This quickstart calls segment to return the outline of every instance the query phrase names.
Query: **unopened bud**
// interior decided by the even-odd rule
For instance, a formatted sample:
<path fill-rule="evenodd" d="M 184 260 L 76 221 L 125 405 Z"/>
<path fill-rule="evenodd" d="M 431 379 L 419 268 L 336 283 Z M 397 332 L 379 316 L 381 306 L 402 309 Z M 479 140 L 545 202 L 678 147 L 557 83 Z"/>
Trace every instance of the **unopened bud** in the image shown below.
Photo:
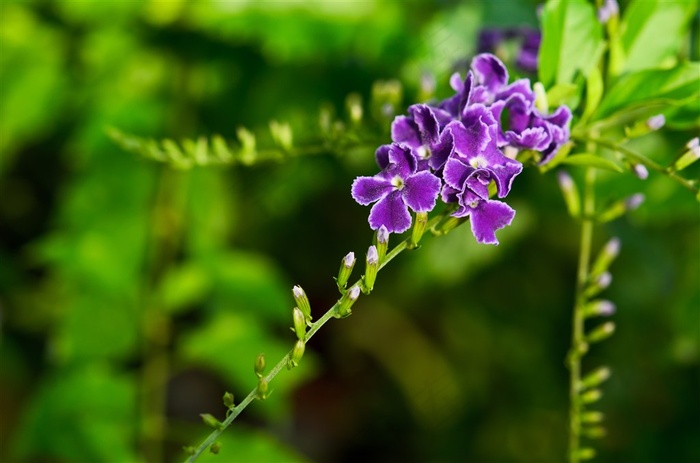
<path fill-rule="evenodd" d="M 591 343 L 599 342 L 608 338 L 614 333 L 615 329 L 615 324 L 612 322 L 607 322 L 593 329 L 586 337 L 587 341 Z"/>
<path fill-rule="evenodd" d="M 565 171 L 562 170 L 557 173 L 557 179 L 565 201 L 569 214 L 573 217 L 578 217 L 580 213 L 581 204 L 579 192 L 571 176 Z"/>
<path fill-rule="evenodd" d="M 234 406 L 234 396 L 233 394 L 229 392 L 225 392 L 223 396 L 223 402 L 225 406 L 229 409 L 233 408 Z"/>
<path fill-rule="evenodd" d="M 658 114 L 647 119 L 646 124 L 649 129 L 653 131 L 659 130 L 661 128 L 665 125 L 665 116 L 662 114 Z"/>
<path fill-rule="evenodd" d="M 600 385 L 610 377 L 611 373 L 610 369 L 606 367 L 600 367 L 585 376 L 581 381 L 579 388 L 582 390 L 589 389 Z"/>
<path fill-rule="evenodd" d="M 194 455 L 196 452 L 196 448 L 193 446 L 185 446 L 184 445 L 183 450 L 187 455 Z"/>
<path fill-rule="evenodd" d="M 212 415 L 207 413 L 208 414 L 200 414 L 200 416 L 205 424 L 215 429 L 221 429 L 222 425 L 223 424 Z"/>
<path fill-rule="evenodd" d="M 596 424 L 602 422 L 604 418 L 603 413 L 598 411 L 589 411 L 591 412 L 586 412 L 581 415 L 581 422 L 591 424 Z"/>
<path fill-rule="evenodd" d="M 598 216 L 598 220 L 603 223 L 611 221 L 618 218 L 627 212 L 638 208 L 643 202 L 645 198 L 643 194 L 639 193 L 615 202 Z"/>
<path fill-rule="evenodd" d="M 356 261 L 355 256 L 353 252 L 349 252 L 342 260 L 337 280 L 337 284 L 339 288 L 344 289 L 351 274 Z"/>
<path fill-rule="evenodd" d="M 390 235 L 386 227 L 383 224 L 377 231 L 376 235 L 378 259 L 381 264 L 385 256 L 388 249 L 389 235 Z"/>
<path fill-rule="evenodd" d="M 587 448 L 582 448 L 577 450 L 576 452 L 576 456 L 578 460 L 589 460 L 594 458 L 596 454 L 595 450 L 593 448 L 585 447 Z"/>
<path fill-rule="evenodd" d="M 548 101 L 546 91 L 544 85 L 540 82 L 536 82 L 533 86 L 533 90 L 535 94 L 535 105 L 540 112 L 544 114 L 548 114 L 549 110 Z"/>
<path fill-rule="evenodd" d="M 649 173 L 647 167 L 642 164 L 635 164 L 631 167 L 633 172 L 639 179 L 644 180 L 648 178 Z"/>
<path fill-rule="evenodd" d="M 606 271 L 597 276 L 595 276 L 586 289 L 584 295 L 585 293 L 586 298 L 591 298 L 598 294 L 605 289 L 608 288 L 612 281 L 612 276 L 610 272 Z"/>
<path fill-rule="evenodd" d="M 266 364 L 264 354 L 260 353 L 256 358 L 254 366 L 255 373 L 258 378 L 260 378 L 263 376 Z"/>
<path fill-rule="evenodd" d="M 426 229 L 428 218 L 428 212 L 417 212 L 416 215 L 415 222 L 412 231 L 411 239 L 409 244 L 409 248 L 415 248 L 418 244 L 424 233 Z"/>
<path fill-rule="evenodd" d="M 280 123 L 274 120 L 272 120 L 269 125 L 271 135 L 275 143 L 280 147 L 287 151 L 291 150 L 293 144 L 292 139 L 293 138 L 292 133 L 291 126 L 287 123 Z"/>
<path fill-rule="evenodd" d="M 618 256 L 620 248 L 620 240 L 616 237 L 609 240 L 597 256 L 592 266 L 591 275 L 597 276 L 607 271 L 610 265 L 615 259 Z"/>
<path fill-rule="evenodd" d="M 645 197 L 642 193 L 638 193 L 628 197 L 625 201 L 625 205 L 626 203 L 627 210 L 632 210 L 636 209 L 644 202 L 645 198 Z"/>
<path fill-rule="evenodd" d="M 602 393 L 600 389 L 594 389 L 584 392 L 580 397 L 582 404 L 589 404 L 594 403 L 598 401 L 602 398 Z"/>
<path fill-rule="evenodd" d="M 217 442 L 212 443 L 209 449 L 211 453 L 216 455 L 217 454 L 220 452 L 221 447 L 221 443 L 217 441 Z"/>
<path fill-rule="evenodd" d="M 365 274 L 363 278 L 363 292 L 368 293 L 372 291 L 376 278 L 378 272 L 379 264 L 379 259 L 378 252 L 376 246 L 372 245 L 368 249 L 366 257 L 366 267 Z"/>
<path fill-rule="evenodd" d="M 269 392 L 269 385 L 268 381 L 263 378 L 260 378 L 256 391 L 256 396 L 261 400 L 266 400 L 269 395 L 268 390 Z"/>
<path fill-rule="evenodd" d="M 585 306 L 584 310 L 584 314 L 586 317 L 603 316 L 609 316 L 615 313 L 616 309 L 615 304 L 608 300 L 599 299 L 590 302 Z"/>
<path fill-rule="evenodd" d="M 356 124 L 361 121 L 363 116 L 363 112 L 362 103 L 360 95 L 356 93 L 349 94 L 346 99 L 346 108 L 350 119 L 352 123 Z"/>
<path fill-rule="evenodd" d="M 296 335 L 299 340 L 304 340 L 306 332 L 306 321 L 304 315 L 299 308 L 295 307 L 293 310 L 293 318 L 294 330 Z"/>
<path fill-rule="evenodd" d="M 335 314 L 336 318 L 345 318 L 351 314 L 351 308 L 354 303 L 358 298 L 360 293 L 360 289 L 358 285 L 353 285 L 341 298 L 338 304 Z"/>
<path fill-rule="evenodd" d="M 298 307 L 301 311 L 304 316 L 305 323 L 310 323 L 312 319 L 311 314 L 311 310 L 309 301 L 307 296 L 304 291 L 300 286 L 295 285 L 292 290 L 294 299 Z"/>
<path fill-rule="evenodd" d="M 582 431 L 585 436 L 592 439 L 600 438 L 605 437 L 607 433 L 605 428 L 598 426 L 591 427 L 584 427 Z"/>
<path fill-rule="evenodd" d="M 299 363 L 304 354 L 305 348 L 305 344 L 303 340 L 298 340 L 295 345 L 292 351 L 292 354 L 286 368 L 290 369 L 296 367 Z"/>
<path fill-rule="evenodd" d="M 676 160 L 673 166 L 673 170 L 679 171 L 684 169 L 693 163 L 700 159 L 700 138 L 696 137 L 689 141 L 686 145 L 688 149 L 681 157 Z"/>

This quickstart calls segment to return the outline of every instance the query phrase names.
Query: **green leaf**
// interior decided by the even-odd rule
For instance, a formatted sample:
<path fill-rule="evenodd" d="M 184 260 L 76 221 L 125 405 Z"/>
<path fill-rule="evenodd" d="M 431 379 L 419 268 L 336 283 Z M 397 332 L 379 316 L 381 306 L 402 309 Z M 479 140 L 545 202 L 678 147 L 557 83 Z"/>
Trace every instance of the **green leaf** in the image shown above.
<path fill-rule="evenodd" d="M 602 28 L 596 17 L 595 10 L 592 4 L 583 0 L 550 0 L 544 8 L 542 24 L 543 35 L 539 58 L 539 79 L 547 88 L 555 84 L 567 84 L 572 83 L 577 72 L 587 76 L 590 69 L 595 66 L 604 47 L 604 42 L 602 36 Z"/>
<path fill-rule="evenodd" d="M 205 269 L 198 265 L 191 263 L 185 263 L 179 266 L 171 268 L 165 275 L 161 282 L 158 290 L 161 303 L 164 309 L 172 313 L 178 313 L 203 299 L 211 288 L 211 283 L 208 275 Z"/>
<path fill-rule="evenodd" d="M 601 120 L 621 111 L 637 111 L 648 108 L 645 113 L 658 113 L 674 104 L 679 105 L 690 99 L 697 99 L 700 95 L 700 63 L 685 63 L 672 69 L 664 70 L 650 70 L 638 71 L 624 76 L 615 83 L 604 98 L 594 116 L 593 120 Z"/>
<path fill-rule="evenodd" d="M 669 59 L 673 59 L 679 52 L 683 44 L 683 38 L 686 33 L 692 17 L 697 10 L 697 3 L 692 1 L 680 2 L 674 2 L 655 0 L 633 0 L 625 10 L 621 27 L 622 32 L 621 41 L 625 56 L 625 61 L 621 72 L 634 71 L 662 66 Z"/>
<path fill-rule="evenodd" d="M 115 461 L 139 461 L 132 448 L 135 437 L 136 390 L 133 378 L 111 372 L 102 365 L 93 364 L 85 367 L 60 370 L 43 381 L 27 412 L 17 433 L 19 437 L 14 450 L 16 459 L 26 461 Z"/>
<path fill-rule="evenodd" d="M 582 153 L 569 156 L 562 160 L 561 164 L 575 165 L 580 166 L 591 167 L 623 173 L 624 169 L 612 161 L 594 154 L 586 153 Z"/>

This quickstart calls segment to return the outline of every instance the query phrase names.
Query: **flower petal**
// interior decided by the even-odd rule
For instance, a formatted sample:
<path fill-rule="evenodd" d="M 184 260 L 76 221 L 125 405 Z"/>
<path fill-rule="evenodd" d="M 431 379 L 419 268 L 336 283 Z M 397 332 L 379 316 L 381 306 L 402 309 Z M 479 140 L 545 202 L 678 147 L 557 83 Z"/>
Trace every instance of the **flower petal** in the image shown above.
<path fill-rule="evenodd" d="M 364 177 L 357 177 L 353 182 L 351 192 L 353 199 L 361 205 L 367 205 L 383 198 L 394 189 L 393 185 L 388 181 L 379 177 Z"/>
<path fill-rule="evenodd" d="M 479 201 L 476 207 L 472 208 L 470 215 L 471 229 L 473 234 L 479 243 L 490 244 L 499 244 L 495 235 L 495 231 L 509 225 L 512 221 L 515 215 L 515 211 L 505 203 L 498 201 L 486 200 L 488 201 Z"/>
<path fill-rule="evenodd" d="M 372 230 L 378 230 L 383 224 L 390 233 L 401 233 L 407 230 L 411 225 L 411 217 L 407 207 L 399 191 L 393 191 L 378 202 L 371 209 L 369 217 L 369 223 Z"/>
<path fill-rule="evenodd" d="M 443 179 L 448 186 L 460 191 L 464 189 L 464 183 L 468 177 L 475 169 L 461 160 L 455 157 L 453 157 L 447 160 L 443 173 Z"/>
<path fill-rule="evenodd" d="M 489 53 L 485 53 L 476 56 L 472 61 L 471 67 L 475 75 L 477 83 L 486 87 L 490 93 L 494 94 L 508 83 L 508 73 L 502 62 L 495 56 Z"/>
<path fill-rule="evenodd" d="M 419 131 L 422 144 L 427 145 L 437 142 L 439 134 L 439 124 L 432 108 L 424 104 L 416 104 L 409 107 L 408 111 L 412 117 Z"/>
<path fill-rule="evenodd" d="M 378 147 L 375 153 L 375 156 L 378 166 L 382 169 L 386 168 L 389 163 L 388 153 L 390 149 L 391 145 L 385 144 Z"/>
<path fill-rule="evenodd" d="M 391 127 L 391 135 L 392 141 L 399 143 L 403 143 L 413 148 L 417 148 L 422 145 L 419 129 L 413 119 L 407 116 L 400 115 L 402 116 L 396 116 Z"/>
<path fill-rule="evenodd" d="M 406 179 L 404 187 L 401 191 L 404 201 L 410 208 L 416 212 L 430 212 L 435 206 L 437 197 L 439 193 L 441 184 L 440 180 L 434 175 L 427 171 L 421 171 Z"/>
<path fill-rule="evenodd" d="M 417 171 L 417 160 L 408 146 L 395 143 L 393 143 L 390 148 L 388 153 L 389 165 L 386 170 L 386 175 L 393 177 L 397 175 L 404 180 Z"/>

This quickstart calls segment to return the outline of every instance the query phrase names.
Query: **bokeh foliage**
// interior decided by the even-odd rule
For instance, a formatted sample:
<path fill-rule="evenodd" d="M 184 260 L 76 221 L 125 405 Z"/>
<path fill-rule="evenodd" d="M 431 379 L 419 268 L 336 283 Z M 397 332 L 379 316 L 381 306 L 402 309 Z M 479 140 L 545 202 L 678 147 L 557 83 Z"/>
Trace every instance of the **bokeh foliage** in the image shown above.
<path fill-rule="evenodd" d="M 366 101 L 376 80 L 398 78 L 404 83 L 404 106 L 419 98 L 427 77 L 435 79 L 437 96 L 447 95 L 447 77 L 471 57 L 480 26 L 536 25 L 535 1 L 467 2 L 212 2 L 204 1 L 93 2 L 31 1 L 0 3 L 0 461 L 112 461 L 181 460 L 181 449 L 206 433 L 198 413 L 224 414 L 219 398 L 226 389 L 241 397 L 254 387 L 253 358 L 264 351 L 272 363 L 291 348 L 291 285 L 302 284 L 317 315 L 337 297 L 331 277 L 346 251 L 363 255 L 371 236 L 365 210 L 348 195 L 352 178 L 374 172 L 373 146 L 230 168 L 178 170 L 125 153 L 105 133 L 109 126 L 152 137 L 193 138 L 217 133 L 234 140 L 238 126 L 247 126 L 265 142 L 269 120 L 286 121 L 303 140 L 315 140 L 320 106 L 329 103 L 342 118 L 347 94 L 355 92 Z M 510 195 L 517 215 L 513 226 L 499 232 L 501 247 L 478 246 L 465 228 L 426 243 L 416 252 L 403 255 L 380 276 L 375 292 L 356 306 L 352 318 L 328 325 L 310 344 L 301 366 L 276 380 L 270 400 L 252 405 L 225 435 L 217 461 L 355 461 L 370 454 L 372 461 L 560 461 L 566 447 L 567 377 L 563 362 L 568 344 L 578 239 L 577 225 L 568 218 L 553 175 L 527 169 Z M 607 295 L 618 304 L 618 334 L 591 354 L 615 372 L 603 401 L 611 434 L 601 443 L 601 458 L 608 461 L 692 461 L 697 458 L 700 290 L 700 216 L 693 196 L 660 174 L 643 181 L 629 175 L 600 173 L 600 196 L 612 200 L 643 190 L 648 199 L 638 211 L 595 230 L 597 243 L 619 235 L 624 250 L 613 268 L 614 282 Z M 675 132 L 648 135 L 637 142 L 656 148 L 654 160 L 668 165 L 698 128 L 691 124 Z M 663 37 L 671 52 L 698 59 L 698 8 L 691 17 L 694 37 Z M 167 425 L 162 435 L 144 413 L 146 397 L 160 397 Z M 630 51 L 632 69 L 644 68 L 642 48 Z M 688 7 L 653 17 L 674 23 Z M 383 144 L 386 124 L 371 132 Z M 166 358 L 166 371 L 149 368 Z"/>

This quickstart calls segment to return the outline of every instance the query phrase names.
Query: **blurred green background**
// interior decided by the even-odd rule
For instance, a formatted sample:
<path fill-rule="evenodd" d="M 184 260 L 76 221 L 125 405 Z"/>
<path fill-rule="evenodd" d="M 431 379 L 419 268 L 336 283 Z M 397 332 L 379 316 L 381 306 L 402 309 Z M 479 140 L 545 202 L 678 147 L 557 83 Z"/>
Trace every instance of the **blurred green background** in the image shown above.
<path fill-rule="evenodd" d="M 180 138 L 218 133 L 231 140 L 241 124 L 263 135 L 270 120 L 289 121 L 298 139 L 314 139 L 320 105 L 329 104 L 342 116 L 346 95 L 355 92 L 367 100 L 378 79 L 400 79 L 404 86 L 403 112 L 434 78 L 438 97 L 448 95 L 447 77 L 471 58 L 481 26 L 537 25 L 536 1 L 408 2 L 382 0 L 323 2 L 187 1 L 2 1 L 0 16 L 0 462 L 97 462 L 180 461 L 183 445 L 194 445 L 209 432 L 197 415 L 207 411 L 223 419 L 222 393 L 230 389 L 239 400 L 255 385 L 253 358 L 263 351 L 272 365 L 291 348 L 291 286 L 303 285 L 317 318 L 338 298 L 332 278 L 347 251 L 363 256 L 372 236 L 366 221 L 369 210 L 356 204 L 348 194 L 353 177 L 375 173 L 373 146 L 245 167 L 176 170 L 122 151 L 104 133 L 109 125 L 143 136 Z M 516 181 L 508 202 L 518 211 L 512 226 L 499 232 L 500 247 L 478 246 L 466 226 L 401 256 L 381 273 L 374 294 L 359 301 L 351 318 L 330 322 L 310 343 L 300 367 L 277 376 L 270 400 L 254 403 L 222 437 L 221 455 L 206 455 L 201 461 L 320 461 L 558 462 L 566 452 L 569 377 L 563 362 L 568 349 L 579 229 L 568 217 L 553 175 L 527 169 Z M 617 303 L 617 333 L 587 356 L 584 368 L 607 364 L 614 370 L 599 408 L 606 413 L 609 435 L 597 444 L 603 462 L 699 462 L 700 408 L 700 213 L 692 195 L 654 172 L 646 182 L 629 175 L 601 174 L 601 197 L 615 199 L 643 190 L 648 199 L 638 211 L 596 230 L 597 248 L 613 235 L 622 238 L 622 253 L 612 268 L 614 282 L 604 295 Z M 640 141 L 658 162 L 670 163 L 693 132 L 652 134 Z M 387 120 L 368 131 L 381 143 L 389 141 Z"/>

